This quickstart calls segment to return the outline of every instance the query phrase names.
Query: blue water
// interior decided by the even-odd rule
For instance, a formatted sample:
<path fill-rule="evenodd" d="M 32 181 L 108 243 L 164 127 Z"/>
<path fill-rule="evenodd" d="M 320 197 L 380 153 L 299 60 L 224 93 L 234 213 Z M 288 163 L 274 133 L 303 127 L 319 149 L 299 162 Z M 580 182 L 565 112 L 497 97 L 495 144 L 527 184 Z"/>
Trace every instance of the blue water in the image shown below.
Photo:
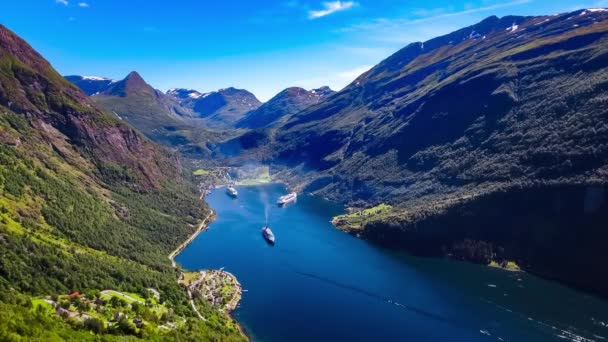
<path fill-rule="evenodd" d="M 514 273 L 482 266 L 446 260 L 418 258 L 392 252 L 338 231 L 329 222 L 332 216 L 343 212 L 342 206 L 311 196 L 300 196 L 296 204 L 283 208 L 274 205 L 277 197 L 287 192 L 280 184 L 255 187 L 238 187 L 239 197 L 232 200 L 221 188 L 208 195 L 208 203 L 217 212 L 217 220 L 175 259 L 186 269 L 223 268 L 237 276 L 246 292 L 234 316 L 254 341 L 509 341 L 602 341 L 608 338 L 608 302 L 523 273 Z M 265 222 L 265 212 L 277 240 L 275 247 L 265 243 L 260 231 Z"/>

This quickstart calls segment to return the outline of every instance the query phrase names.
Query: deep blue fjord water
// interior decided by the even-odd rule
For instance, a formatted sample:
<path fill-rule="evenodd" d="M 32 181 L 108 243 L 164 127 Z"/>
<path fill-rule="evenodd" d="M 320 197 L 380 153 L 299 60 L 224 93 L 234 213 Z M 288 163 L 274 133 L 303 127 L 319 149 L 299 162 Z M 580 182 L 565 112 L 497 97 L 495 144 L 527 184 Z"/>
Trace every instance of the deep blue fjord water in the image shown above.
<path fill-rule="evenodd" d="M 482 266 L 446 260 L 417 258 L 390 251 L 338 231 L 329 222 L 332 216 L 343 212 L 342 206 L 311 196 L 299 196 L 297 204 L 281 209 L 274 204 L 278 196 L 287 193 L 284 187 L 275 184 L 266 186 L 238 187 L 239 197 L 232 200 L 221 188 L 208 195 L 208 201 L 217 214 L 217 220 L 175 259 L 186 269 L 223 268 L 237 276 L 246 292 L 234 316 L 254 341 L 604 341 L 608 338 L 608 302 L 523 273 L 514 273 Z M 269 223 L 276 236 L 277 244 L 271 247 L 263 240 L 260 231 L 265 222 L 265 210 L 269 211 Z"/>

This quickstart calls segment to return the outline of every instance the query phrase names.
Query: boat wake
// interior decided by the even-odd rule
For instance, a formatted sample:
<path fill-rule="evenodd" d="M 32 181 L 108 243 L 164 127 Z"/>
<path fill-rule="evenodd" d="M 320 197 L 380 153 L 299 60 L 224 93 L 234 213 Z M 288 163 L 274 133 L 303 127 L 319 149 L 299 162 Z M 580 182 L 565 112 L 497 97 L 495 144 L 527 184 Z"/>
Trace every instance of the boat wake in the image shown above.
<path fill-rule="evenodd" d="M 409 305 L 400 303 L 388 297 L 348 284 L 341 283 L 325 277 L 310 273 L 294 270 L 294 272 L 300 275 L 318 280 L 334 286 L 361 294 L 404 309 L 419 315 L 438 321 L 462 327 L 465 327 L 455 320 L 429 311 Z"/>

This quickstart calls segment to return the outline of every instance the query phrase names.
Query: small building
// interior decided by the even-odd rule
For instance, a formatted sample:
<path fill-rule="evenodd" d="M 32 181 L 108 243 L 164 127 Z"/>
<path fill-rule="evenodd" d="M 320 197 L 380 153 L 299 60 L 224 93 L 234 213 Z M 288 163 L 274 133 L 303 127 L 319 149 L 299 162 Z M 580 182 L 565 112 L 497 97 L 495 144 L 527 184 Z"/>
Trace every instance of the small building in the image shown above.
<path fill-rule="evenodd" d="M 69 299 L 72 299 L 76 297 L 80 297 L 81 294 L 78 292 L 74 292 L 69 295 L 68 296 Z"/>
<path fill-rule="evenodd" d="M 70 311 L 67 310 L 62 308 L 58 308 L 56 311 L 56 314 L 62 317 L 66 318 L 70 317 Z"/>
<path fill-rule="evenodd" d="M 133 322 L 136 326 L 137 328 L 141 328 L 143 325 L 143 320 L 141 318 L 137 317 L 133 320 Z"/>
<path fill-rule="evenodd" d="M 120 319 L 124 317 L 128 319 L 128 315 L 126 315 L 122 312 L 116 312 L 114 315 L 114 319 L 115 321 L 119 321 Z"/>

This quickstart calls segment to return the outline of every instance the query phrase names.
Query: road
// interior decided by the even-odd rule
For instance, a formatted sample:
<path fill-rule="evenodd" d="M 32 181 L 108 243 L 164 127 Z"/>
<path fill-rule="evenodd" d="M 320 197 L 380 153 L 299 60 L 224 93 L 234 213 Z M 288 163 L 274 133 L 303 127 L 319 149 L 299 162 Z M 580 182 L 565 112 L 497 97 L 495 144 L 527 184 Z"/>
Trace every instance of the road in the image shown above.
<path fill-rule="evenodd" d="M 114 294 L 120 296 L 122 296 L 130 300 L 135 301 L 139 303 L 145 304 L 145 301 L 143 301 L 140 299 L 135 298 L 125 293 L 113 290 L 104 290 L 99 293 L 101 294 Z"/>
<path fill-rule="evenodd" d="M 171 261 L 173 268 L 177 267 L 177 265 L 174 260 L 175 257 L 186 247 L 203 231 L 207 228 L 206 224 L 210 217 L 214 214 L 213 210 L 211 210 L 211 211 L 207 216 L 200 224 L 197 228 L 197 229 L 187 240 L 175 249 L 168 257 Z"/>

